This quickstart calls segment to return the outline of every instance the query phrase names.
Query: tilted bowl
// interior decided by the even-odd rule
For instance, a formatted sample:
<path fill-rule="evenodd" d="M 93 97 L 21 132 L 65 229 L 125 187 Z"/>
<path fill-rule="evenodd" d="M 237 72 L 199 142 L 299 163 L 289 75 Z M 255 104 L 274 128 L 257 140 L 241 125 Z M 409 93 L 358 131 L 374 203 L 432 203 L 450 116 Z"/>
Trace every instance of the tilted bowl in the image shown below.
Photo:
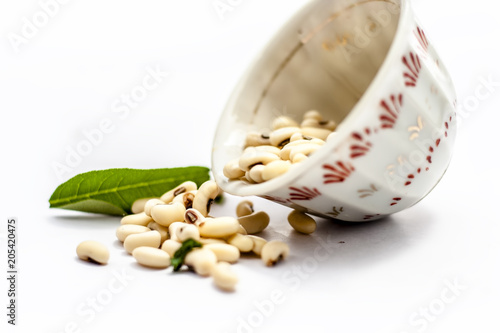
<path fill-rule="evenodd" d="M 349 221 L 369 221 L 398 212 L 415 204 L 427 195 L 441 179 L 449 164 L 456 135 L 455 92 L 449 75 L 430 42 L 427 31 L 419 24 L 408 0 L 365 1 L 359 0 L 315 0 L 299 11 L 271 41 L 240 81 L 220 118 L 213 145 L 212 168 L 216 182 L 226 192 L 240 196 L 256 195 L 315 215 Z M 272 120 L 279 115 L 286 115 L 300 122 L 303 113 L 312 109 L 319 110 L 325 118 L 335 120 L 338 124 L 336 136 L 308 159 L 281 176 L 264 183 L 254 184 L 239 180 L 231 181 L 223 175 L 223 167 L 229 161 L 239 157 L 244 149 L 246 133 L 251 130 L 269 133 Z"/>

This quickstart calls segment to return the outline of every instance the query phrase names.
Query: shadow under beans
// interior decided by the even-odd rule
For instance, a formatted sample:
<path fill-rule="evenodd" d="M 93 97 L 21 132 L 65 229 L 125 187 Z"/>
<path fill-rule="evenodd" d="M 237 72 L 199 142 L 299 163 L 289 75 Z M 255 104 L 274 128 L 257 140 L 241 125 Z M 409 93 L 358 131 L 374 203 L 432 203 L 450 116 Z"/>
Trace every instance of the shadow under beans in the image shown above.
<path fill-rule="evenodd" d="M 115 216 L 109 216 L 97 214 L 68 215 L 64 215 L 61 212 L 61 215 L 57 215 L 53 216 L 49 219 L 49 223 L 56 225 L 58 230 L 63 234 L 69 230 L 73 231 L 76 230 L 109 230 L 110 228 L 115 229 L 120 225 L 120 218 Z"/>
<path fill-rule="evenodd" d="M 318 225 L 317 230 L 312 235 L 303 235 L 291 229 L 287 236 L 293 256 L 301 261 L 308 257 L 313 257 L 317 255 L 318 249 L 323 249 L 323 252 L 328 252 L 328 257 L 322 260 L 328 265 L 332 263 L 352 266 L 361 265 L 367 265 L 393 258 L 402 254 L 418 244 L 436 221 L 419 209 L 418 214 L 396 214 L 377 221 L 362 223 L 351 223 L 335 220 L 317 219 Z"/>

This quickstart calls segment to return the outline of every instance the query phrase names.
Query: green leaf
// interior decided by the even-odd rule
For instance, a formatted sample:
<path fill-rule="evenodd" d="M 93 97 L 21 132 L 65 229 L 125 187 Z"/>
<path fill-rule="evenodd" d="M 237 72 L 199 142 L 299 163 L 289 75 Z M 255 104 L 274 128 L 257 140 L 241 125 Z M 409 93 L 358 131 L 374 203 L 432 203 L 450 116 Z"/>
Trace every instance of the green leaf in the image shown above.
<path fill-rule="evenodd" d="M 178 271 L 181 267 L 184 262 L 185 256 L 193 249 L 197 247 L 202 247 L 202 244 L 195 240 L 190 238 L 184 241 L 181 246 L 174 254 L 173 258 L 171 258 L 171 264 L 173 267 L 174 271 Z"/>
<path fill-rule="evenodd" d="M 141 198 L 158 197 L 185 181 L 191 180 L 199 186 L 209 179 L 209 168 L 194 166 L 192 167 L 153 169 L 112 169 L 95 171 L 79 174 L 57 187 L 49 200 L 50 207 L 113 215 L 123 215 L 131 213 L 131 207 L 134 201 Z"/>

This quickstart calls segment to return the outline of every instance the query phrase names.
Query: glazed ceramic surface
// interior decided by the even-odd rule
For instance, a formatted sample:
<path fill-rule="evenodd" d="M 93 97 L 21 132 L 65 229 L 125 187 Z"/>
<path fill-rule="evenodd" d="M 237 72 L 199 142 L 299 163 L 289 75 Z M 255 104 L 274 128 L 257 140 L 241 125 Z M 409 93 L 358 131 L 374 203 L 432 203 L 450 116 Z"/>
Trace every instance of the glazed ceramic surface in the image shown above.
<path fill-rule="evenodd" d="M 315 215 L 349 221 L 369 221 L 400 211 L 413 205 L 426 196 L 440 180 L 449 165 L 456 133 L 455 105 L 456 98 L 450 77 L 430 42 L 427 32 L 417 21 L 408 1 L 313 1 L 290 20 L 271 42 L 245 75 L 233 94 L 220 120 L 213 146 L 212 168 L 216 181 L 224 191 L 238 196 L 256 195 Z M 272 119 L 280 115 L 287 115 L 300 122 L 302 113 L 314 108 L 339 123 L 336 137 L 298 166 L 282 176 L 261 184 L 252 184 L 242 181 L 230 181 L 221 173 L 226 162 L 239 157 L 243 149 L 246 134 L 250 129 L 268 133 Z"/>

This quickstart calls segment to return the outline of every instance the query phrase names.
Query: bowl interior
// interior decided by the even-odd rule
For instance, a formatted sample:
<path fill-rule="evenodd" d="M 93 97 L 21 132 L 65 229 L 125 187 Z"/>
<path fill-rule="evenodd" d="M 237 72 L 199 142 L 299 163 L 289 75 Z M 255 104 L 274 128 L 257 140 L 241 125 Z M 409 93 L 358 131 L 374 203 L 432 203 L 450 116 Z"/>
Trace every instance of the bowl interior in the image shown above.
<path fill-rule="evenodd" d="M 340 124 L 337 131 L 341 131 L 343 121 L 365 93 L 382 65 L 390 48 L 398 27 L 401 7 L 400 0 L 384 1 L 344 1 L 318 0 L 312 2 L 293 17 L 271 41 L 240 82 L 229 101 L 227 106 L 221 117 L 214 142 L 212 161 L 212 168 L 216 181 L 224 191 L 237 195 L 264 194 L 297 176 L 306 166 L 301 166 L 282 176 L 262 184 L 251 184 L 241 181 L 228 181 L 221 172 L 228 161 L 239 157 L 244 147 L 246 134 L 250 131 L 257 131 L 265 134 L 269 134 L 272 120 L 281 115 L 289 116 L 300 123 L 305 112 L 314 109 L 320 111 L 326 119 L 331 119 Z"/>

